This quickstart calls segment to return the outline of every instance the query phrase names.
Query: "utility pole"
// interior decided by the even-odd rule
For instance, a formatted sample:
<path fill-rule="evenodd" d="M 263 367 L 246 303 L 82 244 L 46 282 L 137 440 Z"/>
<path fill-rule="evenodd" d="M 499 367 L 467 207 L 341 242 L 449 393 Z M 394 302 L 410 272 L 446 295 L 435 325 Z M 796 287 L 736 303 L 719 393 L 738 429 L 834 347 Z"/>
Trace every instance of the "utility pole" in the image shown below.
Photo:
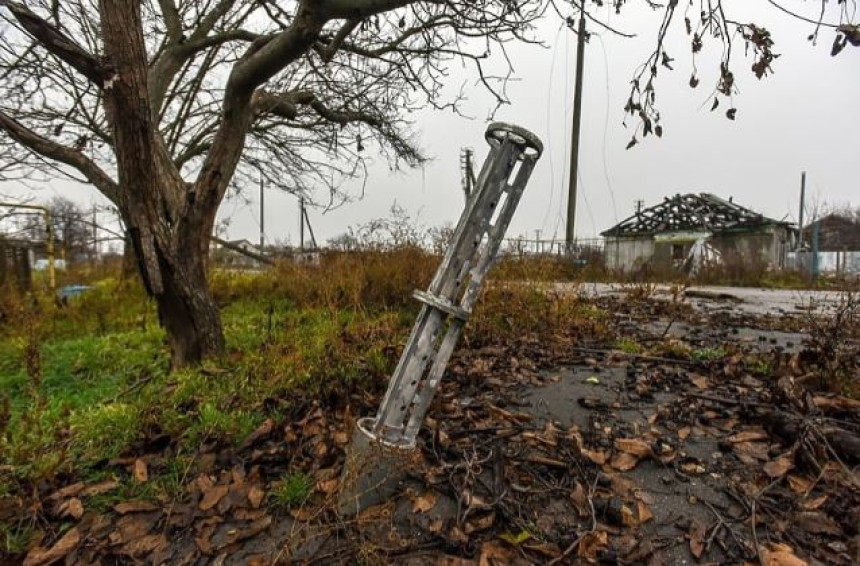
<path fill-rule="evenodd" d="M 303 207 L 302 212 L 303 220 L 307 227 L 309 234 L 311 242 L 312 250 L 316 250 L 318 246 L 315 237 L 307 212 L 307 207 Z"/>
<path fill-rule="evenodd" d="M 805 199 L 806 173 L 804 170 L 801 177 L 801 184 L 799 208 L 798 225 L 799 230 L 798 241 L 798 249 L 802 248 L 803 240 L 803 229 L 804 219 Z"/>
<path fill-rule="evenodd" d="M 300 250 L 304 252 L 304 227 L 305 213 L 304 196 L 300 197 L 299 205 L 300 235 Z"/>
<path fill-rule="evenodd" d="M 264 182 L 261 174 L 259 186 L 260 194 L 260 227 L 259 244 L 260 252 L 263 253 L 264 249 L 264 226 L 265 222 L 264 215 Z"/>
<path fill-rule="evenodd" d="M 638 215 L 641 213 L 642 207 L 644 203 L 644 200 L 640 199 L 635 200 L 636 210 L 636 214 Z"/>
<path fill-rule="evenodd" d="M 583 1 L 578 28 L 574 109 L 571 136 L 570 169 L 566 232 L 566 252 L 572 255 L 575 232 L 576 197 L 577 193 L 578 162 L 581 116 L 582 91 L 585 43 L 586 35 L 584 11 L 584 3 Z"/>
<path fill-rule="evenodd" d="M 99 253 L 98 244 L 97 221 L 97 206 L 94 202 L 92 210 L 92 236 L 93 242 L 92 246 L 94 262 L 98 259 Z"/>

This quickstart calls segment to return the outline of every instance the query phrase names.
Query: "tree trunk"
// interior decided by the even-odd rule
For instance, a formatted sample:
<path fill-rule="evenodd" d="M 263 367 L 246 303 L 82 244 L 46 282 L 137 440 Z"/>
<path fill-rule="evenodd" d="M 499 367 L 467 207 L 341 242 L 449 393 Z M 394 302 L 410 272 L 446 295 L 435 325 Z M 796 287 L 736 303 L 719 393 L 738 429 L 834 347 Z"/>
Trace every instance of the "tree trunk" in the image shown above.
<path fill-rule="evenodd" d="M 176 367 L 198 364 L 204 359 L 222 354 L 224 347 L 224 337 L 218 309 L 209 291 L 206 276 L 205 257 L 201 260 L 199 253 L 182 253 L 182 250 L 173 250 L 171 254 L 158 254 L 163 281 L 163 288 L 161 292 L 154 295 L 158 308 L 159 320 L 166 331 L 171 351 L 172 365 Z"/>
<path fill-rule="evenodd" d="M 178 368 L 197 364 L 207 358 L 222 354 L 225 344 L 218 308 L 209 291 L 207 282 L 208 236 L 211 227 L 200 226 L 195 230 L 183 230 L 184 238 L 176 238 L 174 234 L 159 234 L 148 226 L 134 226 L 129 230 L 139 270 L 148 294 L 155 300 L 160 323 L 165 330 L 170 348 L 173 368 Z M 147 240 L 153 244 L 151 251 L 145 250 Z"/>
<path fill-rule="evenodd" d="M 105 79 L 104 100 L 114 139 L 119 183 L 123 188 L 117 203 L 131 238 L 141 275 L 148 294 L 156 300 L 160 322 L 167 332 L 174 368 L 195 364 L 223 352 L 224 340 L 218 310 L 208 290 L 206 279 L 208 244 L 219 202 L 216 198 L 205 202 L 197 201 L 170 158 L 153 119 L 148 92 L 148 71 L 139 0 L 100 0 L 105 53 L 111 74 Z"/>

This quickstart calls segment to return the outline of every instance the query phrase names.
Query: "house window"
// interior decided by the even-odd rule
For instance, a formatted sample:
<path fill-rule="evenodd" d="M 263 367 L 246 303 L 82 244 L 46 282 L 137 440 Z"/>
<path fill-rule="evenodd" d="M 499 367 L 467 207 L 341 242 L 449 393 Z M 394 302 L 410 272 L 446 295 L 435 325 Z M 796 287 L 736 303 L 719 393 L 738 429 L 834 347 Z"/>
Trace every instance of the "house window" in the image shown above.
<path fill-rule="evenodd" d="M 685 246 L 682 244 L 672 244 L 671 250 L 671 254 L 672 260 L 680 261 L 685 259 Z"/>

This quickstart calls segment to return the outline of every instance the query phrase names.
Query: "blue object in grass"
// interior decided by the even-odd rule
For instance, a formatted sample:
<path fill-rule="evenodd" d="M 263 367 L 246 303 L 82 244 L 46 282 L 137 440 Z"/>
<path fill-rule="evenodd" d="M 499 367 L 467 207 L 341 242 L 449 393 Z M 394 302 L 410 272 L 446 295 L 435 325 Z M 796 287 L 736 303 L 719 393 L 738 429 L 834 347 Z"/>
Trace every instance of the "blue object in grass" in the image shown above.
<path fill-rule="evenodd" d="M 69 299 L 77 297 L 81 295 L 92 288 L 90 286 L 82 285 L 67 285 L 62 287 L 57 291 L 58 295 L 61 300 L 66 301 Z"/>

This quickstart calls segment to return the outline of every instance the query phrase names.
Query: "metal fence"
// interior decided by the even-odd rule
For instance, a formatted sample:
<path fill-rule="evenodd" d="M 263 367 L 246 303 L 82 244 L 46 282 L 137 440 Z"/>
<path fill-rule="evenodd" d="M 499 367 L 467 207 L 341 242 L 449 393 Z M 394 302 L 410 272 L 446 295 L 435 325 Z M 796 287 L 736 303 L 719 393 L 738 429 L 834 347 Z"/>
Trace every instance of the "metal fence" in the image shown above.
<path fill-rule="evenodd" d="M 600 238 L 576 239 L 568 255 L 565 240 L 551 239 L 507 238 L 499 254 L 523 256 L 528 255 L 559 256 L 569 255 L 574 259 L 584 263 L 603 263 L 604 240 Z"/>
<path fill-rule="evenodd" d="M 811 251 L 787 252 L 785 264 L 786 269 L 799 271 L 812 274 L 818 273 L 830 275 L 860 275 L 860 251 L 820 251 L 816 254 Z"/>

